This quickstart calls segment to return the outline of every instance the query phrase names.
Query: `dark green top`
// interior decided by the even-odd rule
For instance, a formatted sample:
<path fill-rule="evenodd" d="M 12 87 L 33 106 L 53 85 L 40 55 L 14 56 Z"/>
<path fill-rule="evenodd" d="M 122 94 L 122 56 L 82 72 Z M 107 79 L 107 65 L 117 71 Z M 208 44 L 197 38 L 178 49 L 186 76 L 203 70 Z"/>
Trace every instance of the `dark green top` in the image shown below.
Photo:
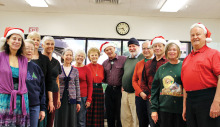
<path fill-rule="evenodd" d="M 151 105 L 152 112 L 156 112 L 160 111 L 174 113 L 182 113 L 183 103 L 183 90 L 181 78 L 181 74 L 182 62 L 181 60 L 178 64 L 172 64 L 168 62 L 160 67 L 159 68 L 156 73 L 152 84 L 151 95 L 151 99 L 152 107 Z"/>
<path fill-rule="evenodd" d="M 131 58 L 127 57 L 127 59 L 124 65 L 124 73 L 122 79 L 122 84 L 124 91 L 128 92 L 129 93 L 134 93 L 134 89 L 132 85 L 132 79 L 135 67 L 137 62 L 141 61 L 143 58 L 144 60 L 144 58 L 143 54 L 141 54 L 136 58 Z"/>

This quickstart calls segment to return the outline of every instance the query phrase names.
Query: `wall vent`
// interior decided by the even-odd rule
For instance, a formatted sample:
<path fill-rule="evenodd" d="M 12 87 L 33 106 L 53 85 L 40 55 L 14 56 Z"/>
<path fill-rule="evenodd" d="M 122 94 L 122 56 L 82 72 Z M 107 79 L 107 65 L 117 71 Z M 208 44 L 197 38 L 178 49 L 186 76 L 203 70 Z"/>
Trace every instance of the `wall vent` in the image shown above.
<path fill-rule="evenodd" d="M 94 2 L 98 4 L 101 3 L 105 3 L 118 4 L 122 1 L 120 0 L 94 0 Z"/>

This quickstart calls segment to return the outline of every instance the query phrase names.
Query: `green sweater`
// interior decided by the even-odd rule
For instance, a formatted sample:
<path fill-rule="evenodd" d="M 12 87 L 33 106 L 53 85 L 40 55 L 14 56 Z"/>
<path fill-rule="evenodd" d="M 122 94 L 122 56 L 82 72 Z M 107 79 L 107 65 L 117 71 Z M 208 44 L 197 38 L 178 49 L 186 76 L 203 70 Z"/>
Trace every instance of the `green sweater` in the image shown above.
<path fill-rule="evenodd" d="M 156 73 L 152 84 L 151 95 L 151 99 L 152 107 L 151 105 L 152 112 L 156 112 L 160 111 L 172 113 L 182 113 L 183 103 L 183 90 L 181 78 L 181 74 L 182 62 L 181 60 L 178 64 L 170 64 L 169 62 L 165 64 L 160 67 L 159 68 Z"/>
<path fill-rule="evenodd" d="M 124 65 L 124 73 L 122 79 L 122 84 L 124 91 L 128 92 L 129 93 L 134 93 L 134 89 L 132 85 L 132 79 L 135 67 L 137 62 L 141 61 L 143 58 L 144 60 L 144 58 L 143 54 L 141 54 L 136 58 L 130 58 L 128 57 Z"/>

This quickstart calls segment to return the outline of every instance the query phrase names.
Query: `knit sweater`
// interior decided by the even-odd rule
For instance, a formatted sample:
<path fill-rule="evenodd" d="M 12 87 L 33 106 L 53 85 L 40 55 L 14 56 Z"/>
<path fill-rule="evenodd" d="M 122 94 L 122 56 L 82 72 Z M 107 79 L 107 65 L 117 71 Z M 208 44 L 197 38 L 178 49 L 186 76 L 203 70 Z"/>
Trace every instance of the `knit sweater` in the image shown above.
<path fill-rule="evenodd" d="M 62 72 L 59 76 L 60 88 L 60 99 L 62 99 L 64 91 L 65 88 L 68 92 L 68 99 L 70 104 L 80 104 L 81 102 L 80 92 L 79 79 L 79 74 L 77 69 L 73 67 L 71 67 L 71 70 L 68 75 L 64 73 L 66 72 L 64 71 L 63 67 L 62 65 Z"/>
<path fill-rule="evenodd" d="M 132 84 L 135 91 L 135 95 L 139 97 L 141 92 L 143 92 L 140 87 L 140 86 L 142 79 L 142 73 L 144 66 L 145 62 L 146 62 L 151 59 L 145 59 L 147 58 L 144 59 L 140 61 L 136 64 L 132 80 Z"/>
<path fill-rule="evenodd" d="M 183 103 L 183 90 L 181 78 L 181 75 L 182 61 L 177 64 L 173 64 L 169 63 L 169 62 L 161 66 L 160 66 L 155 75 L 154 78 L 152 85 L 151 94 L 151 99 L 152 107 L 151 105 L 152 112 L 156 112 L 160 111 L 174 113 L 182 113 Z"/>
<path fill-rule="evenodd" d="M 28 62 L 28 67 L 26 83 L 28 91 L 29 105 L 30 106 L 36 106 L 40 105 L 40 109 L 41 111 L 45 111 L 46 109 L 45 103 L 46 103 L 45 85 L 44 80 L 44 75 L 41 69 L 38 65 L 31 61 L 32 62 Z"/>
<path fill-rule="evenodd" d="M 84 67 L 76 67 L 74 68 L 78 69 L 79 73 L 80 89 L 81 98 L 82 97 L 87 97 L 87 102 L 90 102 L 91 104 L 92 98 L 93 86 L 93 82 L 91 73 L 90 69 L 86 66 L 82 66 Z"/>
<path fill-rule="evenodd" d="M 136 58 L 130 58 L 128 57 L 124 65 L 124 73 L 122 79 L 122 85 L 125 92 L 132 93 L 134 92 L 134 89 L 132 85 L 132 79 L 135 67 L 137 63 L 138 62 L 142 60 L 143 58 L 144 60 L 144 58 L 143 54 L 141 54 Z"/>
<path fill-rule="evenodd" d="M 102 65 L 98 64 L 94 64 L 90 63 L 91 64 L 86 65 L 90 70 L 92 75 L 93 83 L 102 83 L 102 82 L 104 78 L 104 69 Z"/>

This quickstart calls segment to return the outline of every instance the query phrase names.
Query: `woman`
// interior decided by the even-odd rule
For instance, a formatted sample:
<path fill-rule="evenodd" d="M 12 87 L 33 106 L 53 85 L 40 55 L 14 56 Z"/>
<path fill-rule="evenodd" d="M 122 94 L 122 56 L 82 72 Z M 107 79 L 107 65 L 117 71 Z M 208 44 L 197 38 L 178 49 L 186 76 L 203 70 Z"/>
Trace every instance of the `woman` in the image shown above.
<path fill-rule="evenodd" d="M 151 105 L 150 100 L 151 92 L 151 88 L 154 77 L 157 70 L 161 65 L 165 64 L 165 63 L 169 60 L 165 59 L 165 49 L 166 41 L 163 36 L 158 36 L 154 38 L 153 38 L 151 42 L 151 43 L 155 56 L 153 59 L 147 61 L 144 66 L 143 73 L 142 81 L 140 85 L 141 89 L 144 93 L 140 94 L 140 96 L 146 100 L 147 112 L 150 126 L 153 127 L 157 126 L 156 122 L 155 124 L 151 117 L 151 108 L 150 110 Z"/>
<path fill-rule="evenodd" d="M 182 85 L 181 76 L 182 61 L 178 60 L 181 54 L 180 47 L 181 43 L 177 40 L 173 40 L 168 42 L 168 44 L 165 49 L 165 57 L 170 61 L 165 64 L 161 66 L 160 66 L 155 75 L 154 78 L 152 85 L 151 94 L 151 102 L 152 118 L 156 124 L 157 120 L 158 122 L 158 113 L 159 115 L 159 123 L 160 127 L 185 127 L 186 125 L 182 118 L 183 100 L 183 89 Z"/>
<path fill-rule="evenodd" d="M 79 112 L 80 108 L 80 104 L 81 100 L 80 95 L 79 76 L 78 70 L 75 68 L 71 66 L 71 64 L 73 60 L 73 51 L 70 49 L 65 49 L 62 54 L 63 62 L 64 62 L 62 66 L 61 65 L 62 71 L 63 72 L 59 75 L 60 87 L 60 97 L 62 104 L 59 110 L 56 111 L 55 123 L 54 126 L 57 127 L 76 127 L 77 125 L 76 112 Z"/>
<path fill-rule="evenodd" d="M 104 70 L 103 66 L 97 63 L 99 56 L 100 58 L 100 53 L 98 49 L 96 48 L 90 48 L 88 52 L 88 57 L 91 62 L 91 63 L 86 66 L 89 68 L 90 68 L 92 74 L 93 80 L 93 87 L 92 102 L 90 108 L 88 108 L 87 115 L 87 126 L 98 127 L 104 127 L 104 97 L 102 85 L 102 81 L 104 78 Z"/>
<path fill-rule="evenodd" d="M 29 104 L 30 114 L 30 126 L 32 127 L 36 127 L 38 126 L 39 114 L 41 114 L 40 118 L 43 120 L 45 116 L 45 112 L 46 108 L 45 103 L 46 96 L 45 95 L 45 90 L 44 77 L 43 73 L 41 69 L 38 65 L 31 61 L 34 52 L 35 46 L 35 45 L 33 41 L 29 39 L 24 40 L 25 46 L 23 50 L 23 54 L 25 55 L 28 60 L 28 69 L 26 83 L 28 91 Z"/>
<path fill-rule="evenodd" d="M 24 46 L 24 33 L 23 29 L 17 28 L 7 27 L 5 30 L 4 37 L 1 38 L 1 43 L 4 43 L 2 50 L 5 50 L 4 51 L 0 53 L 0 67 L 1 65 L 0 74 L 0 126 L 3 127 L 7 126 L 14 127 L 20 126 L 25 127 L 30 126 L 29 117 L 29 105 L 27 89 L 25 79 L 26 81 L 27 71 L 27 67 L 28 63 L 27 59 L 23 56 L 21 55 L 22 53 L 22 49 Z"/>
<path fill-rule="evenodd" d="M 51 112 L 55 109 L 53 103 L 48 103 L 51 102 L 52 102 L 52 100 L 48 100 L 49 98 L 52 99 L 52 95 L 51 90 L 52 92 L 51 79 L 51 72 L 49 68 L 50 68 L 50 61 L 48 57 L 44 55 L 39 51 L 38 51 L 40 44 L 41 38 L 40 34 L 34 31 L 28 34 L 27 39 L 29 39 L 33 40 L 35 45 L 34 48 L 34 53 L 32 57 L 32 62 L 36 63 L 41 69 L 43 72 L 45 81 L 45 85 L 46 103 L 46 107 L 47 105 L 50 112 Z M 46 127 L 47 125 L 47 112 L 43 112 L 41 111 L 39 115 L 40 120 L 39 125 L 41 127 Z"/>
<path fill-rule="evenodd" d="M 82 50 L 78 50 L 75 55 L 75 59 L 76 63 L 75 63 L 74 67 L 78 69 L 79 73 L 80 88 L 81 100 L 81 108 L 77 115 L 77 126 L 80 127 L 86 127 L 86 116 L 87 108 L 91 106 L 90 105 L 92 100 L 92 92 L 93 88 L 92 83 L 92 76 L 89 68 L 83 64 L 84 59 L 85 61 L 86 56 L 85 52 Z"/>
<path fill-rule="evenodd" d="M 60 99 L 59 88 L 59 74 L 61 74 L 61 67 L 59 61 L 52 57 L 52 54 L 54 50 L 55 46 L 55 42 L 53 38 L 54 37 L 49 36 L 45 36 L 42 40 L 43 54 L 44 55 L 48 57 L 50 61 L 50 68 L 49 68 L 51 72 L 51 87 L 48 92 L 49 102 L 48 101 L 49 108 L 50 108 L 48 112 L 47 123 L 47 127 L 52 127 L 54 122 L 55 112 L 55 110 L 51 109 L 50 105 L 55 105 L 53 106 L 57 109 L 59 109 L 61 105 Z"/>

